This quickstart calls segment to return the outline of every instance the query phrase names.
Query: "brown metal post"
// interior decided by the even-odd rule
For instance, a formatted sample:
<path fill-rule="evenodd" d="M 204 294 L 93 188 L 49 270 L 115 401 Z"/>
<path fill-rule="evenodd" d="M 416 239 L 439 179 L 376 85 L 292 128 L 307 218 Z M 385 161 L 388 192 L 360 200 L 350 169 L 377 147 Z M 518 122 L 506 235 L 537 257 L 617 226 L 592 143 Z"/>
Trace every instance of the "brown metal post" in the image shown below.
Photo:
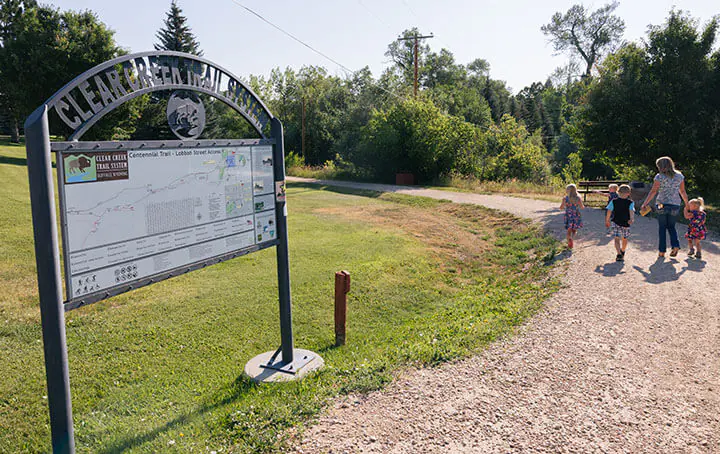
<path fill-rule="evenodd" d="M 346 325 L 347 303 L 347 294 L 350 290 L 350 274 L 346 271 L 340 271 L 335 273 L 335 336 L 336 340 L 335 345 L 338 346 L 344 345 L 346 340 Z"/>

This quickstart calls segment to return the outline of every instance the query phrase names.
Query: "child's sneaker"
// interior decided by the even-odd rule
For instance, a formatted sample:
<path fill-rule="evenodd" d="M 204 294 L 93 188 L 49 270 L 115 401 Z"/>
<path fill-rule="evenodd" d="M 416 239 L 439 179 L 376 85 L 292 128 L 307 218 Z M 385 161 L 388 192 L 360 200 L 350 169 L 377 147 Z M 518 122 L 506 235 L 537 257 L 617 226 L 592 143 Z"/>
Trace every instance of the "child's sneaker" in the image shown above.
<path fill-rule="evenodd" d="M 624 254 L 620 253 L 616 255 L 616 261 L 620 262 L 623 261 L 624 261 Z"/>
<path fill-rule="evenodd" d="M 695 255 L 695 251 L 694 248 L 691 248 L 688 252 L 688 256 L 692 256 Z"/>
<path fill-rule="evenodd" d="M 702 258 L 702 254 L 701 252 L 697 252 L 697 254 L 695 256 L 696 259 L 701 260 Z"/>
<path fill-rule="evenodd" d="M 574 243 L 572 239 L 568 239 L 568 248 L 572 249 L 574 245 Z"/>

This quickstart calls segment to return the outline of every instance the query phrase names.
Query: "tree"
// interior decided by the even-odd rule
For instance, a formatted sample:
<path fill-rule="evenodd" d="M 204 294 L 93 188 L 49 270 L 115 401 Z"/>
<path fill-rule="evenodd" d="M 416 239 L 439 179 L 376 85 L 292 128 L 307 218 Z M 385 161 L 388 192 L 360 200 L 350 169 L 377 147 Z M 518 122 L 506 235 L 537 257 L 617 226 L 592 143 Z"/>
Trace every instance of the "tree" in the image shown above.
<path fill-rule="evenodd" d="M 425 64 L 423 68 L 423 74 L 421 80 L 424 86 L 431 89 L 443 85 L 459 85 L 467 79 L 467 71 L 463 66 L 456 63 L 453 55 L 448 49 L 441 49 L 440 54 L 432 52 L 427 55 Z"/>
<path fill-rule="evenodd" d="M 64 12 L 48 7 L 29 7 L 11 19 L 12 23 L 5 22 L 4 29 L 13 31 L 5 36 L 0 53 L 0 85 L 2 92 L 0 99 L 0 107 L 9 112 L 16 128 L 18 123 L 56 91 L 80 73 L 102 62 L 117 56 L 122 50 L 116 46 L 113 37 L 114 32 L 110 30 L 90 11 L 80 12 L 68 11 Z"/>
<path fill-rule="evenodd" d="M 499 125 L 492 126 L 488 132 L 487 139 L 488 154 L 495 159 L 487 178 L 499 181 L 514 179 L 543 183 L 547 182 L 550 174 L 550 168 L 548 160 L 548 154 L 543 146 L 539 131 L 530 136 L 526 128 L 509 115 L 504 115 Z"/>
<path fill-rule="evenodd" d="M 544 34 L 550 36 L 550 40 L 553 44 L 556 52 L 568 52 L 579 55 L 586 64 L 585 77 L 590 76 L 593 67 L 607 52 L 612 50 L 619 42 L 622 37 L 625 27 L 624 21 L 613 13 L 620 3 L 614 1 L 590 13 L 580 4 L 573 5 L 565 14 L 556 11 L 549 24 L 544 25 L 540 28 Z"/>
<path fill-rule="evenodd" d="M 22 19 L 23 15 L 28 9 L 37 7 L 37 0 L 4 0 L 0 6 L 0 45 L 4 46 L 16 36 L 22 24 Z"/>
<path fill-rule="evenodd" d="M 406 38 L 422 35 L 416 27 L 409 30 L 405 30 L 401 35 L 405 40 L 400 41 L 396 40 L 389 44 L 387 51 L 385 52 L 385 56 L 390 58 L 395 64 L 397 73 L 401 76 L 408 87 L 412 87 L 414 76 L 414 52 L 415 40 Z M 429 45 L 423 43 L 422 39 L 418 44 L 418 66 L 419 70 L 418 78 L 423 79 L 425 60 L 430 51 Z"/>
<path fill-rule="evenodd" d="M 647 41 L 640 44 L 627 44 L 607 59 L 602 69 L 602 77 L 591 86 L 581 118 L 580 129 L 586 148 L 623 166 L 644 166 L 650 177 L 656 157 L 670 155 L 680 164 L 690 181 L 708 190 L 720 180 L 720 100 L 717 93 L 720 86 L 720 52 L 713 50 L 718 29 L 718 20 L 714 19 L 701 29 L 695 21 L 685 13 L 673 10 L 663 26 L 650 27 Z"/>
<path fill-rule="evenodd" d="M 37 7 L 37 2 L 34 0 L 4 0 L 0 6 L 0 48 L 4 48 L 15 38 L 23 23 L 23 16 L 27 9 Z M 11 124 L 6 125 L 10 131 L 12 142 L 19 143 L 19 131 L 17 118 L 7 96 L 2 92 L 0 92 L 0 107 L 4 109 L 2 123 L 7 122 Z M 0 67 L 0 75 L 2 72 L 2 67 Z"/>
<path fill-rule="evenodd" d="M 183 52 L 199 56 L 203 55 L 198 42 L 187 23 L 187 18 L 182 15 L 182 10 L 177 4 L 175 0 L 173 0 L 170 9 L 166 14 L 166 18 L 164 21 L 164 26 L 155 34 L 160 43 L 153 46 L 157 50 L 163 50 Z"/>

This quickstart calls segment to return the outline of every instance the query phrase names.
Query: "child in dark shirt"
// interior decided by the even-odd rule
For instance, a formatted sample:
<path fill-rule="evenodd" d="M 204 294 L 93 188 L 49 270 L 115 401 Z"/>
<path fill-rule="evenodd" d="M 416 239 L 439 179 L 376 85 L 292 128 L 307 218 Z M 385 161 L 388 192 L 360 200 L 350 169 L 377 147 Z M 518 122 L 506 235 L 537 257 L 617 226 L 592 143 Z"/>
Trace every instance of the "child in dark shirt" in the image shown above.
<path fill-rule="evenodd" d="M 629 198 L 631 191 L 630 185 L 621 185 L 618 190 L 618 198 L 611 200 L 607 206 L 606 221 L 606 227 L 610 228 L 612 225 L 612 231 L 614 238 L 614 242 L 617 253 L 616 260 L 623 261 L 627 247 L 628 241 L 630 234 L 630 227 L 634 222 L 635 209 L 634 204 Z"/>

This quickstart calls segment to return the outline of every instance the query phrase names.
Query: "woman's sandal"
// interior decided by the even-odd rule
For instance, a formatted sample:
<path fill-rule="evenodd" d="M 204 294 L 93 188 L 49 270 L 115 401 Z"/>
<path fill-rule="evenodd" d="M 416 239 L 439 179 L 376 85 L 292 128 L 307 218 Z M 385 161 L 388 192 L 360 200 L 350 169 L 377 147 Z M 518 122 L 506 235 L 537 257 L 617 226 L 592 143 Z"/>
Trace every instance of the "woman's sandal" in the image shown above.
<path fill-rule="evenodd" d="M 680 249 L 681 248 L 672 248 L 671 252 L 670 253 L 670 257 L 675 257 L 677 256 Z"/>
<path fill-rule="evenodd" d="M 665 256 L 665 252 L 660 252 L 658 255 L 659 258 L 664 258 Z"/>

